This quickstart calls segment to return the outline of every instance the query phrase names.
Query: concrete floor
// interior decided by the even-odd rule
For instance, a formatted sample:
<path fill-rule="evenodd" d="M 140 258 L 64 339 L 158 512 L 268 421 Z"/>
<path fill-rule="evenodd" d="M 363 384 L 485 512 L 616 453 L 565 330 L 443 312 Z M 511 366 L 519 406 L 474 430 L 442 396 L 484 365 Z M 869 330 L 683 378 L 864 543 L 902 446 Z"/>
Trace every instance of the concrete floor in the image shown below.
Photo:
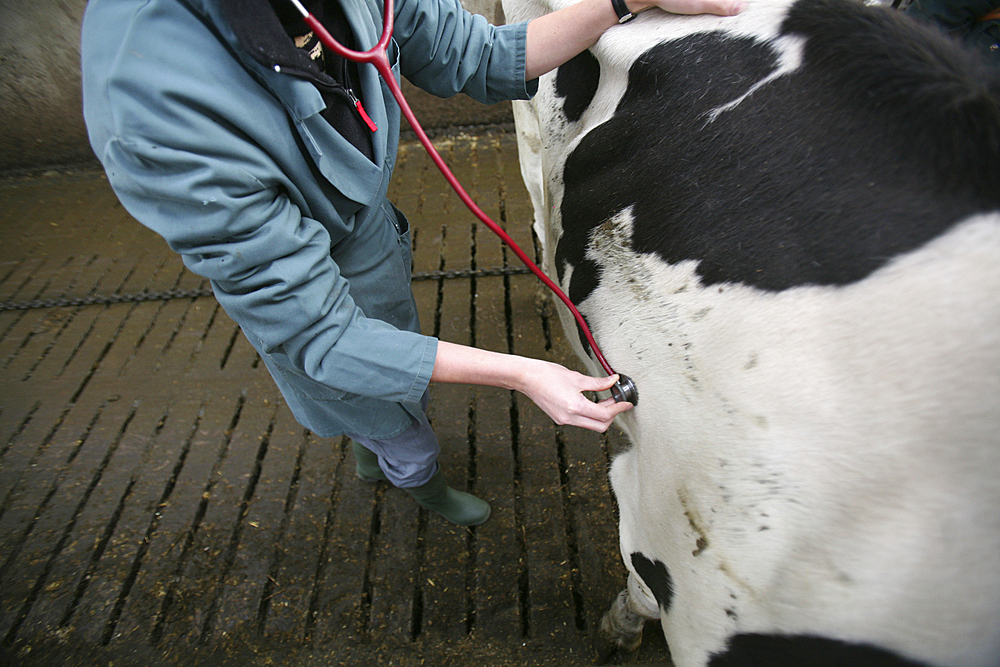
<path fill-rule="evenodd" d="M 435 386 L 431 417 L 443 445 L 442 464 L 453 484 L 480 494 L 495 506 L 491 521 L 475 529 L 460 529 L 420 509 L 396 489 L 358 481 L 347 441 L 319 439 L 295 423 L 258 358 L 197 276 L 186 271 L 161 240 L 129 218 L 99 171 L 82 170 L 0 180 L 0 537 L 0 664 L 19 665 L 577 665 L 594 664 L 597 622 L 626 578 L 617 548 L 615 506 L 605 478 L 608 461 L 624 443 L 622 437 L 556 427 L 523 396 L 491 388 Z M 415 290 L 426 332 L 447 340 L 576 364 L 563 338 L 550 300 L 534 277 L 512 272 L 502 245 L 463 208 L 417 144 L 406 144 L 391 195 L 413 222 Z M 472 196 L 525 247 L 532 248 L 530 206 L 520 180 L 513 135 L 488 133 L 437 142 Z M 654 625 L 636 656 L 611 656 L 615 663 L 669 663 L 662 637 Z"/>

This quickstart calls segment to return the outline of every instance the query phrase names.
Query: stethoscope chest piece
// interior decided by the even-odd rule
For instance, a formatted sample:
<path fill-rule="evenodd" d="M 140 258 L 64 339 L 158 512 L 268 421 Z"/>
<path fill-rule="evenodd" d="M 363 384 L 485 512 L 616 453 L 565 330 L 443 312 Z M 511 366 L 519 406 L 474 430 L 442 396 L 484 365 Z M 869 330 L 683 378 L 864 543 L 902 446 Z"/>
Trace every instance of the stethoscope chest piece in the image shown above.
<path fill-rule="evenodd" d="M 631 378 L 623 374 L 619 374 L 619 380 L 612 386 L 611 391 L 612 396 L 616 402 L 628 402 L 635 406 L 638 404 L 638 391 L 636 386 Z"/>

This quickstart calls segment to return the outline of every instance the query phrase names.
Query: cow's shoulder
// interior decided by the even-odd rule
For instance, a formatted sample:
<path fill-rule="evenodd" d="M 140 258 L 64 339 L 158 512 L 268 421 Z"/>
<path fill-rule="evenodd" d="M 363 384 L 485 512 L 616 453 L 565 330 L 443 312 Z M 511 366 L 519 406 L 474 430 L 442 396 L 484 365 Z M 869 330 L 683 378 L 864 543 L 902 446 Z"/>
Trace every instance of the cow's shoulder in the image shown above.
<path fill-rule="evenodd" d="M 573 146 L 562 169 L 561 236 L 555 258 L 558 271 L 574 267 L 569 296 L 579 303 L 599 284 L 600 271 L 586 253 L 595 229 L 624 212 L 630 217 L 633 250 L 658 256 L 671 265 L 694 259 L 703 284 L 740 283 L 775 292 L 807 284 L 841 286 L 862 280 L 892 260 L 936 238 L 970 215 L 1000 208 L 1000 75 L 948 40 L 894 12 L 847 0 L 798 0 L 782 18 L 776 38 L 719 29 L 692 33 L 658 43 L 630 62 L 626 86 L 611 117 L 588 130 Z M 555 78 L 566 122 L 583 118 L 587 104 L 603 103 L 597 83 L 615 63 L 605 54 L 604 60 L 582 55 Z"/>

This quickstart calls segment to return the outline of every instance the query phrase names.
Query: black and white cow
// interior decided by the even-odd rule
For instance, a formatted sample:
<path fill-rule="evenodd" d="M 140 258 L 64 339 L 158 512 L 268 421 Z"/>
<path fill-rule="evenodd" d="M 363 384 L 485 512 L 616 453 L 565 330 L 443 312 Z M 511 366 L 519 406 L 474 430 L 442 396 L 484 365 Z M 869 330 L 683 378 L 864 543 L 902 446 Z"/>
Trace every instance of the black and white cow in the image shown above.
<path fill-rule="evenodd" d="M 634 378 L 642 400 L 621 422 L 633 445 L 613 462 L 610 478 L 621 510 L 620 542 L 629 582 L 603 624 L 624 644 L 637 640 L 643 618 L 659 618 L 677 667 L 871 665 L 995 667 L 1000 664 L 1000 74 L 933 31 L 888 8 L 847 0 L 753 1 L 737 18 L 679 17 L 653 11 L 608 32 L 594 48 L 543 79 L 537 98 L 516 108 L 523 173 L 533 201 L 546 264 L 586 317 L 611 365 Z M 503 0 L 508 21 L 530 18 L 574 0 Z"/>

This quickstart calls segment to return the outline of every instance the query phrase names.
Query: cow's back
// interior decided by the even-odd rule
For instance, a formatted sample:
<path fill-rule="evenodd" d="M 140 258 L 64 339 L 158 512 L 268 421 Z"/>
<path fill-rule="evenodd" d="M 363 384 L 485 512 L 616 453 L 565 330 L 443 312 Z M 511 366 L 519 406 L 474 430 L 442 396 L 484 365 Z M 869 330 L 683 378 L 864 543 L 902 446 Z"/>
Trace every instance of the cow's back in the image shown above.
<path fill-rule="evenodd" d="M 622 421 L 635 446 L 613 463 L 612 482 L 620 504 L 623 557 L 643 580 L 648 601 L 662 610 L 664 630 L 678 665 L 737 664 L 745 654 L 799 655 L 806 665 L 844 645 L 939 665 L 994 665 L 1000 662 L 1000 356 L 1000 87 L 996 73 L 933 33 L 888 10 L 841 1 L 809 0 L 796 4 L 754 3 L 738 18 L 647 16 L 609 32 L 594 49 L 544 80 L 535 101 L 516 110 L 525 177 L 533 198 L 547 266 L 583 311 L 611 364 L 635 378 L 644 402 Z M 507 2 L 508 19 L 526 18 Z"/>

